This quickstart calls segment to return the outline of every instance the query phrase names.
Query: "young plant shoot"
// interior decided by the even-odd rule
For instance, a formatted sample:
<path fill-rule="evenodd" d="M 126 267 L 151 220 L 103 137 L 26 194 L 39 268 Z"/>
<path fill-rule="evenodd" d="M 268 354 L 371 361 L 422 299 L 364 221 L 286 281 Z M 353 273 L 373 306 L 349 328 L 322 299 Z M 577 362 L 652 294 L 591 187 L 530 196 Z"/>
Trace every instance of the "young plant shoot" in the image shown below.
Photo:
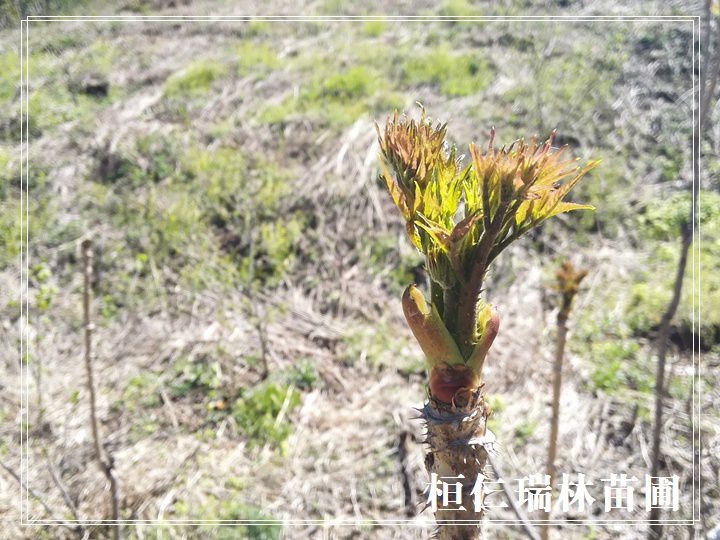
<path fill-rule="evenodd" d="M 464 503 L 466 510 L 446 510 L 437 515 L 440 539 L 480 539 L 483 510 L 482 470 L 495 437 L 485 428 L 490 411 L 482 397 L 482 369 L 489 350 L 499 330 L 500 318 L 497 309 L 480 298 L 486 273 L 493 260 L 515 240 L 550 217 L 573 210 L 594 209 L 590 206 L 564 201 L 565 197 L 577 182 L 599 162 L 592 161 L 579 166 L 578 159 L 566 158 L 565 148 L 553 148 L 554 131 L 545 142 L 518 140 L 499 149 L 494 148 L 494 129 L 485 148 L 469 144 L 470 163 L 463 167 L 455 149 L 446 142 L 446 124 L 433 124 L 423 110 L 419 121 L 394 114 L 378 132 L 383 178 L 392 199 L 405 220 L 409 240 L 424 256 L 430 283 L 430 300 L 413 284 L 407 288 L 401 300 L 406 320 L 425 355 L 428 374 L 429 400 L 422 411 L 428 427 L 426 467 L 432 478 L 459 477 L 467 497 L 473 492 L 474 504 Z"/>

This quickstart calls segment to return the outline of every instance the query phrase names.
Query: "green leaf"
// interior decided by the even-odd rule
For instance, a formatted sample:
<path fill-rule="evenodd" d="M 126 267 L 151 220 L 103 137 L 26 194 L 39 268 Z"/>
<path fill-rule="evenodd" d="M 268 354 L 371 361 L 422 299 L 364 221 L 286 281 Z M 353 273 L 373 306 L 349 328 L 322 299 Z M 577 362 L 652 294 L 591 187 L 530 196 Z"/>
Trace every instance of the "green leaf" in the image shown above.
<path fill-rule="evenodd" d="M 577 210 L 596 210 L 592 205 L 588 205 L 566 202 L 559 202 L 550 212 L 543 216 L 543 220 L 562 213 Z"/>
<path fill-rule="evenodd" d="M 421 214 L 417 214 L 422 219 L 415 221 L 415 225 L 427 232 L 434 242 L 436 246 L 442 248 L 443 251 L 447 252 L 450 236 L 442 227 L 441 225 L 430 220 Z M 428 223 L 423 223 L 424 221 Z"/>
<path fill-rule="evenodd" d="M 410 219 L 411 215 L 407 206 L 405 194 L 400 187 L 391 176 L 384 163 L 381 163 L 383 170 L 383 178 L 386 184 L 389 193 L 394 203 L 400 211 L 402 216 L 406 219 Z"/>
<path fill-rule="evenodd" d="M 420 188 L 419 184 L 415 183 L 415 195 L 413 203 L 413 213 L 416 213 L 421 206 L 424 202 L 423 194 Z"/>

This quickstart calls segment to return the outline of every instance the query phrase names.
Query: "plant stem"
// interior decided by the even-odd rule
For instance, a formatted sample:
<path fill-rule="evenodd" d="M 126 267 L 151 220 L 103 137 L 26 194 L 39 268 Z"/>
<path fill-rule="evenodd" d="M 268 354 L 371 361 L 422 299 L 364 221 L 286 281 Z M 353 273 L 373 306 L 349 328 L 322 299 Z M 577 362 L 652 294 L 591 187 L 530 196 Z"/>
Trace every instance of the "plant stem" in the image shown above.
<path fill-rule="evenodd" d="M 462 510 L 456 506 L 449 508 L 438 507 L 435 515 L 438 526 L 435 537 L 439 540 L 480 540 L 484 538 L 481 526 L 484 512 L 484 501 L 485 493 L 481 483 L 476 497 L 471 494 L 487 462 L 488 454 L 486 447 L 491 445 L 494 439 L 487 430 L 486 425 L 490 410 L 486 405 L 481 394 L 481 386 L 474 390 L 465 403 L 453 405 L 431 398 L 421 412 L 426 422 L 428 451 L 425 460 L 426 469 L 430 475 L 435 474 L 444 481 L 453 484 L 457 481 L 462 484 Z M 476 512 L 475 497 L 478 503 Z"/>
<path fill-rule="evenodd" d="M 473 350 L 478 317 L 477 308 L 492 247 L 503 225 L 510 201 L 509 199 L 502 201 L 492 221 L 486 220 L 486 228 L 478 245 L 473 254 L 470 266 L 470 273 L 467 286 L 463 287 L 459 295 L 460 299 L 457 310 L 457 322 L 458 328 L 457 333 L 458 345 L 462 354 L 468 359 Z"/>
<path fill-rule="evenodd" d="M 565 318 L 558 320 L 558 330 L 555 359 L 553 369 L 553 386 L 552 413 L 551 429 L 547 468 L 547 474 L 553 479 L 555 475 L 555 462 L 557 451 L 557 443 L 559 424 L 559 413 L 560 397 L 562 381 L 562 370 L 567 332 L 567 327 Z"/>
<path fill-rule="evenodd" d="M 438 283 L 430 279 L 430 288 L 431 304 L 435 306 L 441 318 L 445 317 L 444 316 L 445 310 L 445 299 L 446 293 Z"/>
<path fill-rule="evenodd" d="M 658 476 L 660 469 L 662 420 L 664 399 L 666 355 L 670 330 L 670 323 L 675 315 L 679 304 L 689 251 L 693 240 L 693 227 L 699 192 L 701 186 L 700 177 L 700 148 L 704 131 L 713 109 L 711 105 L 720 76 L 720 17 L 712 16 L 710 2 L 705 3 L 705 17 L 708 25 L 705 50 L 708 51 L 711 38 L 711 24 L 715 23 L 715 50 L 713 55 L 706 52 L 703 62 L 699 84 L 700 104 L 697 130 L 692 133 L 692 162 L 693 180 L 697 180 L 697 187 L 692 181 L 690 187 L 692 197 L 688 221 L 683 224 L 681 231 L 681 245 L 680 254 L 671 301 L 662 317 L 656 344 L 658 360 L 656 376 L 654 427 L 653 425 L 651 476 Z M 648 532 L 648 539 L 657 540 L 662 537 L 662 525 L 658 521 L 661 517 L 661 508 L 652 508 L 649 516 L 651 522 Z"/>
<path fill-rule="evenodd" d="M 121 526 L 119 522 L 120 512 L 119 483 L 114 468 L 113 457 L 102 450 L 96 408 L 96 398 L 92 359 L 92 331 L 94 327 L 91 319 L 90 306 L 90 290 L 91 286 L 93 253 L 91 240 L 87 239 L 82 242 L 82 252 L 84 268 L 83 304 L 84 324 L 84 341 L 85 351 L 84 358 L 86 370 L 90 405 L 90 421 L 96 460 L 97 460 L 99 467 L 110 483 L 111 501 L 113 512 L 113 519 L 116 523 L 113 532 L 114 539 L 119 540 Z"/>
<path fill-rule="evenodd" d="M 559 413 L 560 397 L 562 382 L 562 369 L 567 332 L 567 315 L 561 309 L 557 319 L 557 333 L 555 355 L 553 366 L 553 380 L 552 387 L 553 391 L 551 419 L 551 426 L 546 473 L 550 478 L 551 486 L 554 482 L 555 472 L 555 463 L 557 451 L 557 444 L 559 425 Z M 541 527 L 541 536 L 542 540 L 547 540 L 549 536 L 549 526 L 547 525 Z M 550 516 L 548 512 L 545 518 L 549 519 Z"/>
<path fill-rule="evenodd" d="M 692 242 L 691 224 L 686 223 L 683 228 L 680 259 L 678 264 L 672 298 L 668 307 L 662 317 L 658 337 L 656 342 L 658 359 L 656 375 L 655 394 L 655 408 L 652 444 L 651 477 L 658 477 L 660 469 L 662 422 L 662 411 L 664 404 L 666 356 L 671 322 L 677 310 L 681 295 L 683 279 L 687 263 L 689 249 Z M 656 521 L 650 524 L 648 537 L 653 540 L 662 538 L 662 525 L 656 522 L 661 518 L 661 508 L 653 507 L 650 513 L 650 522 Z"/>
<path fill-rule="evenodd" d="M 462 355 L 467 359 L 472 352 L 474 343 L 473 344 L 477 323 L 477 306 L 481 289 L 482 281 L 478 284 L 471 286 L 471 290 L 462 292 L 456 309 L 458 322 L 457 337 L 458 345 Z"/>

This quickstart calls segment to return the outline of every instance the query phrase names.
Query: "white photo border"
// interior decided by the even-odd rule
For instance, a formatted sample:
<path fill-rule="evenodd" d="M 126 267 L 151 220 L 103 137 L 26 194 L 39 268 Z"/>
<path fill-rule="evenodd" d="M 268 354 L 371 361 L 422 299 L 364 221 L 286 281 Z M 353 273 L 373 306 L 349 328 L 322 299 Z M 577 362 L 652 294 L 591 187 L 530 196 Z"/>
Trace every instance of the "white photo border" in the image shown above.
<path fill-rule="evenodd" d="M 693 15 L 616 15 L 489 16 L 395 16 L 391 15 L 361 16 L 340 15 L 316 16 L 292 15 L 272 16 L 254 15 L 240 16 L 130 15 L 92 16 L 28 16 L 20 21 L 20 175 L 21 179 L 20 200 L 20 358 L 19 362 L 21 389 L 19 422 L 20 426 L 20 524 L 33 526 L 78 524 L 83 525 L 108 525 L 143 524 L 160 526 L 183 525 L 295 525 L 314 524 L 327 526 L 406 525 L 425 528 L 432 527 L 439 523 L 459 523 L 476 524 L 476 520 L 394 519 L 268 519 L 234 520 L 122 519 L 118 520 L 96 519 L 67 520 L 53 519 L 30 519 L 29 458 L 29 428 L 30 360 L 28 319 L 29 307 L 28 291 L 29 253 L 25 251 L 29 243 L 29 106 L 29 22 L 246 22 L 255 21 L 278 22 L 359 22 L 374 21 L 397 22 L 431 22 L 442 21 L 465 22 L 507 21 L 518 22 L 653 22 L 657 23 L 678 22 L 692 23 L 692 127 L 693 131 L 692 160 L 700 149 L 695 147 L 695 140 L 700 141 L 700 103 L 696 78 L 700 81 L 701 17 Z M 526 519 L 483 519 L 482 524 L 521 525 L 528 522 L 537 525 L 574 525 L 637 524 L 694 525 L 700 521 L 701 481 L 698 461 L 701 454 L 699 423 L 701 419 L 701 360 L 696 327 L 701 322 L 699 289 L 701 277 L 700 256 L 701 238 L 699 224 L 700 198 L 695 196 L 695 190 L 701 190 L 700 175 L 696 178 L 694 165 L 692 171 L 693 208 L 692 231 L 692 362 L 693 366 L 692 389 L 692 440 L 693 446 L 692 469 L 692 519 L 597 519 Z M 698 172 L 702 170 L 700 154 Z"/>

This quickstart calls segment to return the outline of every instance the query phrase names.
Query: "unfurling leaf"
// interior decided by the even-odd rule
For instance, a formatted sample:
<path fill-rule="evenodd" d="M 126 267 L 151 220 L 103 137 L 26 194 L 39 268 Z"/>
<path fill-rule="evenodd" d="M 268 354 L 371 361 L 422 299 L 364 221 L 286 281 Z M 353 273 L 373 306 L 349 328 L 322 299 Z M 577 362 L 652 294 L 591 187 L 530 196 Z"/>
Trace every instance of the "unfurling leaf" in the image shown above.
<path fill-rule="evenodd" d="M 439 241 L 436 226 L 427 231 L 432 222 L 439 224 L 440 229 L 452 230 L 452 220 L 461 198 L 461 177 L 458 173 L 458 165 L 454 149 L 447 147 L 445 140 L 446 125 L 434 125 L 423 113 L 421 119 L 417 121 L 395 115 L 386 125 L 383 132 L 377 127 L 384 180 L 393 201 L 408 224 L 407 231 L 414 245 L 425 254 L 431 245 Z"/>

